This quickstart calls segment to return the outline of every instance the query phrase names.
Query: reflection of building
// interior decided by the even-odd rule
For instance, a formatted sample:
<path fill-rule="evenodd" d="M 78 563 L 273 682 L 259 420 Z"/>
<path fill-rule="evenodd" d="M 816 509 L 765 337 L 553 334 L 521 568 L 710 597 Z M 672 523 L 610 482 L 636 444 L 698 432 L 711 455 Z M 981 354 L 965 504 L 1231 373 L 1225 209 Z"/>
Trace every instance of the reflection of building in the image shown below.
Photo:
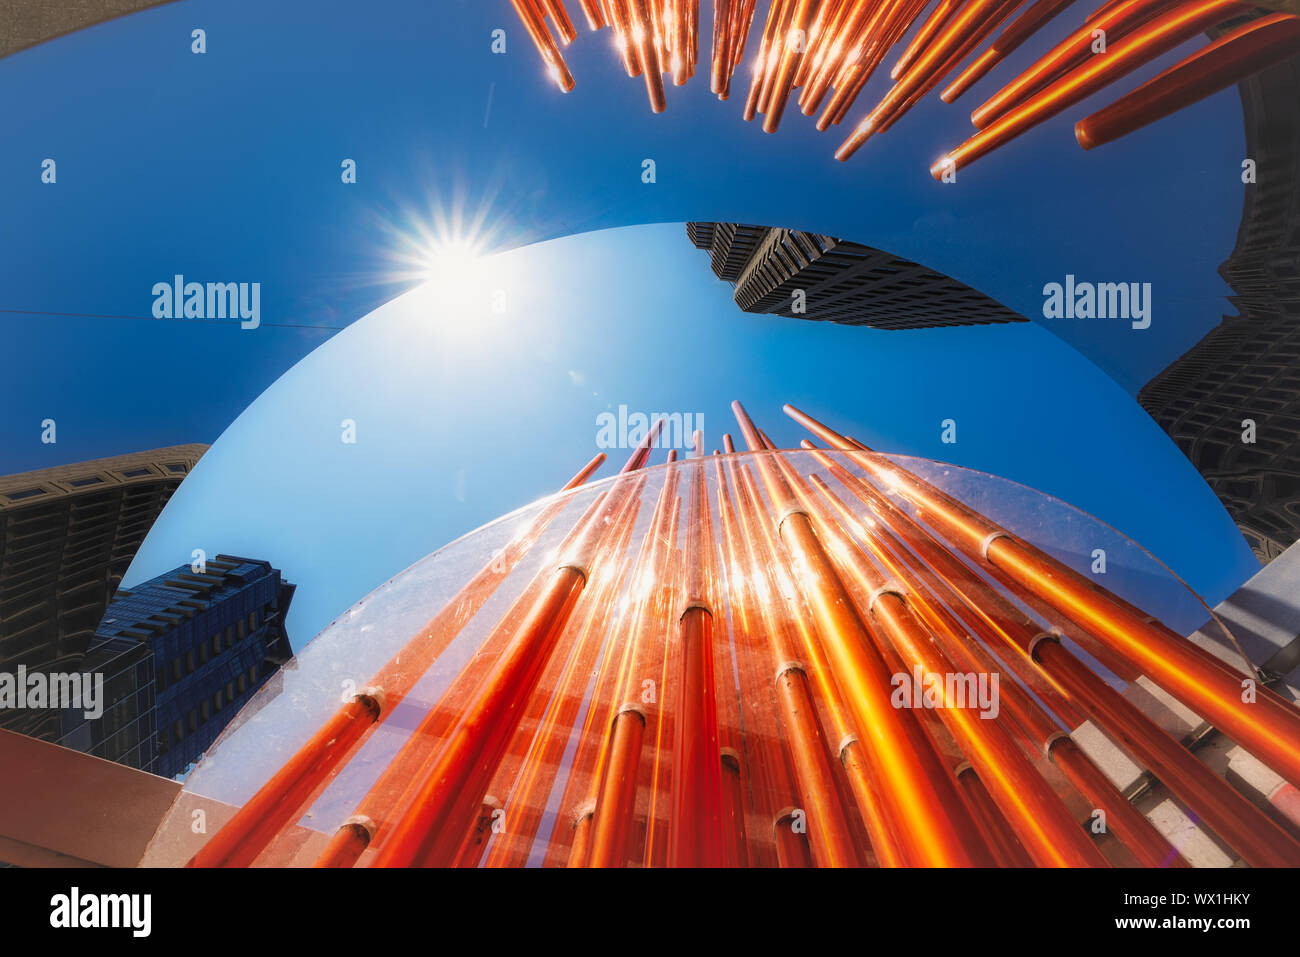
<path fill-rule="evenodd" d="M 98 720 L 75 719 L 58 743 L 168 777 L 181 773 L 206 749 L 252 694 L 292 656 L 284 621 L 296 587 L 283 581 L 280 572 L 264 561 L 219 555 L 197 573 L 187 564 L 131 589 L 119 589 L 98 628 L 91 655 L 105 648 L 118 670 L 105 674 L 105 714 Z"/>
<path fill-rule="evenodd" d="M 1244 211 L 1235 246 L 1219 271 L 1235 292 L 1229 299 L 1238 310 L 1148 383 L 1138 394 L 1139 402 L 1179 446 L 1218 495 L 1261 561 L 1270 561 L 1300 536 L 1300 116 L 1294 107 L 1300 95 L 1300 60 L 1295 59 L 1264 71 L 1240 84 L 1246 132 L 1246 157 L 1255 161 L 1256 183 L 1244 186 Z M 1255 422 L 1256 442 L 1242 441 L 1247 418 Z"/>
<path fill-rule="evenodd" d="M 206 449 L 204 445 L 185 445 L 0 477 L 0 672 L 14 673 L 20 664 L 30 671 L 79 672 L 110 598 L 158 514 Z M 62 732 L 58 712 L 42 711 L 0 711 L 0 727 L 53 740 Z M 99 664 L 111 649 L 99 648 L 96 653 Z"/>
<path fill-rule="evenodd" d="M 725 223 L 687 223 L 688 236 L 697 248 L 709 251 L 714 274 L 735 286 L 734 300 L 743 311 L 890 329 L 905 329 L 1027 321 L 1022 316 L 980 292 L 934 270 L 874 248 L 824 235 L 781 228 Z"/>
<path fill-rule="evenodd" d="M 74 3 L 67 2 L 51 3 L 46 0 L 4 0 L 0 5 L 0 23 L 5 27 L 0 32 L 0 57 L 64 34 L 122 15 L 161 5 L 172 0 L 78 0 Z"/>

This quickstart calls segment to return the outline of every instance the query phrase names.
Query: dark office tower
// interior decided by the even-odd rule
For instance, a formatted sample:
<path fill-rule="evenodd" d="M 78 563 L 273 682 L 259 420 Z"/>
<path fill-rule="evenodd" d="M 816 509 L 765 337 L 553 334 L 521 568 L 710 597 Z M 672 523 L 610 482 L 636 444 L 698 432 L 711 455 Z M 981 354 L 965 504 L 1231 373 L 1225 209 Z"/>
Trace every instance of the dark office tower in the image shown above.
<path fill-rule="evenodd" d="M 1229 299 L 1238 310 L 1148 383 L 1138 394 L 1139 402 L 1178 445 L 1218 495 L 1261 562 L 1269 562 L 1300 537 L 1300 111 L 1300 59 L 1267 69 L 1239 85 L 1246 130 L 1246 157 L 1254 161 L 1255 183 L 1244 185 L 1244 209 L 1235 247 L 1219 271 L 1235 292 Z M 1247 420 L 1254 421 L 1254 443 L 1246 443 Z"/>
<path fill-rule="evenodd" d="M 0 672 L 13 674 L 20 665 L 29 671 L 78 673 L 113 593 L 162 508 L 208 446 L 185 445 L 0 477 Z M 0 710 L 0 727 L 53 741 L 60 733 L 60 716 L 47 710 Z"/>
<path fill-rule="evenodd" d="M 734 300 L 743 311 L 885 329 L 908 329 L 1027 321 L 1023 316 L 963 283 L 921 265 L 874 248 L 824 235 L 781 228 L 724 223 L 687 223 L 687 234 L 696 247 L 709 251 L 713 273 L 734 286 Z"/>
<path fill-rule="evenodd" d="M 64 34 L 113 18 L 163 4 L 173 0 L 77 0 L 73 2 L 50 2 L 46 0 L 0 0 L 0 49 L 0 57 Z"/>
<path fill-rule="evenodd" d="M 284 623 L 295 589 L 267 561 L 219 555 L 196 572 L 191 564 L 182 566 L 132 588 L 119 590 L 100 624 L 88 659 L 100 655 L 106 662 L 104 715 L 96 720 L 85 719 L 80 712 L 66 714 L 60 744 L 170 778 L 185 770 L 211 743 L 252 694 L 262 686 L 293 655 Z"/>

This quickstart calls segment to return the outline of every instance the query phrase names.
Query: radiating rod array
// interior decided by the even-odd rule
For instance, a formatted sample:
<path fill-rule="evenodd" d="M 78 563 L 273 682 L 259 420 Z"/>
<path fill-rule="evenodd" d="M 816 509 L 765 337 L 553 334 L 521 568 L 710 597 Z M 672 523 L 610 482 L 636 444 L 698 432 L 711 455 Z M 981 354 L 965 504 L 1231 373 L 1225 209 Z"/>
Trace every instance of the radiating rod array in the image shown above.
<path fill-rule="evenodd" d="M 1191 821 L 1232 859 L 1263 868 L 1300 865 L 1300 824 L 1224 777 L 1122 692 L 1139 677 L 1197 715 L 1284 781 L 1300 785 L 1300 708 L 1251 678 L 1165 626 L 1139 606 L 1050 555 L 1051 542 L 1031 542 L 925 478 L 791 406 L 785 411 L 813 435 L 798 451 L 780 452 L 738 402 L 733 407 L 747 453 L 724 435 L 721 454 L 704 455 L 701 435 L 686 456 L 649 468 L 657 431 L 645 435 L 618 476 L 584 490 L 602 455 L 534 511 L 504 549 L 460 588 L 371 680 L 286 753 L 293 755 L 191 857 L 192 866 L 526 866 L 865 866 L 1186 867 L 1179 839 L 1116 784 L 1084 728 L 1100 730 L 1131 763 L 1150 772 Z M 238 769 L 226 751 L 239 735 L 217 746 L 217 766 Z M 848 4 L 821 12 L 824 22 L 854 15 Z M 436 695 L 418 690 L 434 671 L 444 675 Z M 936 36 L 958 16 L 951 8 L 933 20 Z M 1278 19 L 1257 25 L 1269 49 Z M 591 4 L 591 17 L 626 14 Z"/>
<path fill-rule="evenodd" d="M 1075 0 L 769 0 L 763 15 L 754 0 L 712 0 L 710 90 L 722 100 L 730 98 L 735 74 L 749 52 L 750 66 L 742 111 L 747 122 L 762 113 L 764 132 L 776 132 L 792 98 L 820 131 L 841 123 L 886 59 L 897 49 L 887 78 L 893 83 L 853 127 L 834 155 L 843 162 L 892 125 L 942 83 L 939 99 L 951 104 L 991 74 L 1012 53 L 1044 32 Z M 1069 32 L 970 114 L 977 133 L 932 163 L 934 178 L 949 181 L 958 170 L 1211 28 L 1255 16 L 1256 7 L 1232 0 L 1112 0 L 1076 15 Z M 1103 110 L 1079 122 L 1076 132 L 1080 145 L 1088 150 L 1143 127 L 1300 52 L 1300 17 L 1280 11 L 1241 24 Z M 700 0 L 579 0 L 590 30 L 610 29 L 625 73 L 643 80 L 653 113 L 667 109 L 666 77 L 680 87 L 695 74 L 700 44 Z M 561 50 L 578 37 L 562 0 L 511 0 L 552 81 L 567 93 L 575 83 Z"/>

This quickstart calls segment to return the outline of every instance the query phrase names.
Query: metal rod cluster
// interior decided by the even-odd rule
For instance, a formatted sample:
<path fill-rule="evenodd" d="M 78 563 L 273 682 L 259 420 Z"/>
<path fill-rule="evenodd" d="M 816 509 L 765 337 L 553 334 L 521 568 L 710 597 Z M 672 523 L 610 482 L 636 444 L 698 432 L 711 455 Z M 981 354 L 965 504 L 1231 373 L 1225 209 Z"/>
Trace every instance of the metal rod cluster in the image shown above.
<path fill-rule="evenodd" d="M 353 812 L 318 836 L 316 866 L 1104 866 L 1117 861 L 1185 867 L 1186 861 L 1069 734 L 1090 720 L 1161 781 L 1194 817 L 1252 866 L 1300 864 L 1300 842 L 1125 697 L 1098 667 L 1129 681 L 1143 674 L 1293 784 L 1300 784 L 1300 710 L 1265 687 L 1247 702 L 1240 672 L 911 471 L 789 406 L 785 411 L 828 447 L 778 453 L 737 402 L 734 412 L 750 452 L 705 455 L 697 432 L 694 455 L 648 470 L 652 431 L 615 479 L 578 496 L 603 455 L 584 468 L 359 691 L 272 776 L 192 858 L 193 867 L 283 863 L 288 834 L 473 619 L 489 626 L 450 684 L 348 803 Z M 487 603 L 560 516 L 563 544 L 512 590 L 509 605 Z M 1103 847 L 1087 825 L 1099 809 L 1129 858 Z M 985 680 L 996 689 L 996 708 L 963 693 Z"/>
<path fill-rule="evenodd" d="M 763 130 L 774 133 L 795 90 L 798 107 L 823 131 L 840 123 L 888 56 L 913 31 L 889 73 L 894 85 L 853 127 L 834 155 L 846 161 L 873 136 L 887 130 L 927 94 L 948 79 L 939 99 L 951 104 L 1071 4 L 1069 0 L 959 0 L 901 0 L 771 0 L 751 54 L 753 66 L 743 109 L 746 121 L 763 114 Z M 1256 10 L 1237 0 L 1108 0 L 1084 18 L 1073 31 L 970 114 L 976 133 L 932 164 L 932 176 L 944 178 L 1203 32 Z M 1132 132 L 1300 52 L 1300 17 L 1276 12 L 1239 26 L 1102 110 L 1078 121 L 1075 134 L 1086 150 Z M 699 0 L 578 0 L 591 30 L 610 27 L 627 74 L 643 77 L 653 112 L 666 110 L 665 74 L 679 87 L 694 75 L 699 47 Z M 728 98 L 755 19 L 757 0 L 714 0 L 710 84 L 721 100 Z M 560 48 L 578 36 L 561 0 L 511 0 L 556 83 L 567 92 L 575 85 Z"/>

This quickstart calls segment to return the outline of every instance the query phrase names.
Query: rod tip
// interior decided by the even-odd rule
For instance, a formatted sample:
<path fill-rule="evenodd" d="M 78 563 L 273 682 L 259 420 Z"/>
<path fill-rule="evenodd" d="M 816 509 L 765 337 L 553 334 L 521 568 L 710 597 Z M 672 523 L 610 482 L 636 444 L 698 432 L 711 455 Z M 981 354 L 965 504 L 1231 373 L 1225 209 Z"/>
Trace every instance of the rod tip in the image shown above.
<path fill-rule="evenodd" d="M 1080 147 L 1085 150 L 1089 150 L 1099 145 L 1092 136 L 1087 125 L 1087 119 L 1078 121 L 1075 125 L 1074 130 L 1076 139 Z"/>

